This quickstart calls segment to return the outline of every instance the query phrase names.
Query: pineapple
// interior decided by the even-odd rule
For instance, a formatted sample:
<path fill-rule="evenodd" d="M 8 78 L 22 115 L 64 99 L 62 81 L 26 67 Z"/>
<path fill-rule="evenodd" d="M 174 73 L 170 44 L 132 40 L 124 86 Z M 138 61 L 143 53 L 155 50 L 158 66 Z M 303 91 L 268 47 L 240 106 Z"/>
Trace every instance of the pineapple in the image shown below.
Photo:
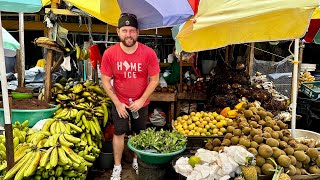
<path fill-rule="evenodd" d="M 256 180 L 258 179 L 257 174 L 257 172 L 255 166 L 251 165 L 244 165 L 242 166 L 241 167 L 242 173 L 244 177 L 245 180 Z"/>
<path fill-rule="evenodd" d="M 242 173 L 245 180 L 258 180 L 257 169 L 256 171 L 255 165 L 255 161 L 254 157 L 246 157 L 246 165 L 242 165 L 241 168 Z"/>
<path fill-rule="evenodd" d="M 290 176 L 289 175 L 285 173 L 281 173 L 278 179 L 279 180 L 291 180 Z"/>

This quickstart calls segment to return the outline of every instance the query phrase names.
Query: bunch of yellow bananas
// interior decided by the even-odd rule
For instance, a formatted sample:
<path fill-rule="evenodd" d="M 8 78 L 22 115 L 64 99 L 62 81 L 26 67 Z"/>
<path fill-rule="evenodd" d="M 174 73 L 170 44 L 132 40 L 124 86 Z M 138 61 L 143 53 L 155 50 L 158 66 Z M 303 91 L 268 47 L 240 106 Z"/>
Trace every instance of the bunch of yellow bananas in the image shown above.
<path fill-rule="evenodd" d="M 34 44 L 41 47 L 46 47 L 44 48 L 55 50 L 61 52 L 62 52 L 62 51 L 57 43 L 53 40 L 47 37 L 38 37 L 40 38 L 36 38 L 34 41 Z"/>
<path fill-rule="evenodd" d="M 70 108 L 62 108 L 58 109 L 54 114 L 54 117 L 52 118 L 58 119 L 69 120 L 73 119 L 77 116 L 78 112 L 78 109 Z"/>
<path fill-rule="evenodd" d="M 3 134 L 1 139 L 0 137 L 0 180 L 2 175 L 3 177 L 6 173 L 7 164 L 6 157 L 6 153 L 5 140 Z"/>
<path fill-rule="evenodd" d="M 14 155 L 16 163 L 14 167 L 9 170 L 3 179 L 9 179 L 14 177 L 14 179 L 21 179 L 25 178 L 32 179 L 32 178 L 39 179 L 46 179 L 50 177 L 55 177 L 59 179 L 65 179 L 62 177 L 77 177 L 80 179 L 84 179 L 84 172 L 88 170 L 87 164 L 91 165 L 92 163 L 85 160 L 85 158 L 78 155 L 71 149 L 65 146 L 61 145 L 55 145 L 44 151 L 37 148 L 31 143 L 23 143 L 18 146 L 15 150 Z"/>

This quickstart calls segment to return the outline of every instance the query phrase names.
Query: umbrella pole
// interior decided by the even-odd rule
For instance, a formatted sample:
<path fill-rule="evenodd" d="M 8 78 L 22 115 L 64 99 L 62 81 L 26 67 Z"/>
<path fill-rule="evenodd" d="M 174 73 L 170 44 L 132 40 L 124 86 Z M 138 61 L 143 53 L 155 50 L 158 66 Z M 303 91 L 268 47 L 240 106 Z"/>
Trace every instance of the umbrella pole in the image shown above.
<path fill-rule="evenodd" d="M 24 87 L 25 73 L 25 52 L 24 35 L 24 13 L 20 12 L 19 15 L 19 35 L 20 51 L 20 58 L 18 62 L 19 62 L 18 68 L 20 69 L 17 71 L 21 73 L 19 73 L 18 82 L 18 87 Z"/>
<path fill-rule="evenodd" d="M 291 102 L 292 107 L 292 111 L 291 128 L 291 133 L 294 138 L 295 138 L 296 120 L 296 116 L 297 98 L 297 93 L 298 83 L 297 85 L 298 79 L 298 68 L 299 44 L 299 39 L 295 39 L 294 54 L 293 72 L 292 83 L 292 90 L 291 94 L 292 98 L 292 104 Z"/>
<path fill-rule="evenodd" d="M 3 41 L 2 33 L 2 29 L 1 12 L 0 13 L 0 73 L 1 79 L 2 99 L 4 111 L 5 127 L 6 149 L 7 148 L 6 154 L 7 152 L 7 169 L 9 170 L 14 165 L 13 142 L 12 126 L 10 116 L 9 102 L 7 84 L 6 71 L 4 54 Z"/>

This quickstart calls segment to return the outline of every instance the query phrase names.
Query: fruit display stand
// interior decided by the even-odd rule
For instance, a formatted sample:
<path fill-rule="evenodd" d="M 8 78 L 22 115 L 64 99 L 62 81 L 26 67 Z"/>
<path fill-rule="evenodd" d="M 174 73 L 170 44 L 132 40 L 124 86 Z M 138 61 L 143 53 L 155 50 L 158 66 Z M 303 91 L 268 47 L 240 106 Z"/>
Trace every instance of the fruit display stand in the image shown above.
<path fill-rule="evenodd" d="M 54 116 L 47 119 L 42 126 L 41 130 L 35 130 L 27 128 L 29 121 L 25 121 L 21 125 L 18 120 L 13 126 L 13 141 L 15 152 L 15 156 L 16 165 L 4 174 L 6 180 L 12 178 L 48 179 L 53 177 L 60 179 L 66 177 L 78 179 L 85 179 L 93 164 L 100 155 L 102 146 L 103 136 L 102 128 L 105 127 L 109 117 L 110 99 L 102 89 L 97 85 L 90 81 L 74 83 L 71 79 L 65 85 L 55 83 L 52 89 L 53 95 L 52 100 L 54 100 L 58 109 L 54 112 Z M 0 156 L 4 159 L 5 154 L 1 152 L 6 150 L 1 144 L 4 142 L 4 135 L 0 135 L 0 140 Z"/>

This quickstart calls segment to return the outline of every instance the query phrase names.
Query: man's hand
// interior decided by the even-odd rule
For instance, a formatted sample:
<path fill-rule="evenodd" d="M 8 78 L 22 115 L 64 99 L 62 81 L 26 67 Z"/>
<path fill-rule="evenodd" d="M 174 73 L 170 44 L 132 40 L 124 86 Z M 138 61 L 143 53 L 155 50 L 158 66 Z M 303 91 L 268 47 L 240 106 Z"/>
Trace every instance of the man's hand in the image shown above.
<path fill-rule="evenodd" d="M 129 107 L 129 108 L 132 112 L 136 112 L 141 108 L 142 108 L 145 102 L 146 101 L 141 98 L 138 99 L 133 102 L 135 103 L 132 103 Z"/>
<path fill-rule="evenodd" d="M 116 109 L 120 118 L 124 118 L 125 119 L 129 117 L 129 114 L 126 109 L 127 108 L 129 107 L 125 104 L 123 103 L 118 104 L 120 105 L 116 105 Z"/>

